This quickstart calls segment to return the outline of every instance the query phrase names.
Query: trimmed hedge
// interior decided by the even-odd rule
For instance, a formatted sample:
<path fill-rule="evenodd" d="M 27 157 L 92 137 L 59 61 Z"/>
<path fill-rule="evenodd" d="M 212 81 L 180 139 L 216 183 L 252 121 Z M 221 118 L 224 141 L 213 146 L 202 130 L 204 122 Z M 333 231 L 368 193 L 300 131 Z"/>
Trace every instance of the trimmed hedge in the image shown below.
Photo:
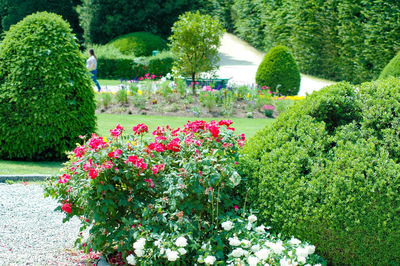
<path fill-rule="evenodd" d="M 385 67 L 382 71 L 379 77 L 379 79 L 383 79 L 388 77 L 391 76 L 396 77 L 400 77 L 400 53 L 398 53 Z"/>
<path fill-rule="evenodd" d="M 359 83 L 377 78 L 384 67 L 396 53 L 400 45 L 400 1 L 372 0 L 371 1 L 335 0 L 318 1 L 310 0 L 288 1 L 234 0 L 234 14 L 235 32 L 240 37 L 250 42 L 257 47 L 267 50 L 276 45 L 284 45 L 289 47 L 298 63 L 301 72 L 339 81 L 344 80 L 354 83 Z"/>
<path fill-rule="evenodd" d="M 256 83 L 260 86 L 265 86 L 270 87 L 270 91 L 278 91 L 283 95 L 297 95 L 299 91 L 300 87 L 300 73 L 297 65 L 292 55 L 287 47 L 281 46 L 276 46 L 269 51 L 265 56 L 263 60 L 259 66 L 257 70 L 256 77 Z"/>
<path fill-rule="evenodd" d="M 167 44 L 165 40 L 158 36 L 148 32 L 135 32 L 129 34 L 123 35 L 109 42 L 108 45 L 111 45 L 119 49 L 122 54 L 136 56 L 136 57 L 147 56 L 151 56 L 153 50 L 167 50 Z"/>
<path fill-rule="evenodd" d="M 340 83 L 325 88 L 309 96 L 303 101 L 297 103 L 279 117 L 271 127 L 266 127 L 255 135 L 244 148 L 245 159 L 240 162 L 241 174 L 247 178 L 247 187 L 253 188 L 249 194 L 249 201 L 253 207 L 261 210 L 259 217 L 270 224 L 276 232 L 281 232 L 288 237 L 293 235 L 315 244 L 319 252 L 331 265 L 394 265 L 400 263 L 400 175 L 400 81 L 394 78 L 362 84 L 357 89 L 347 83 Z"/>
<path fill-rule="evenodd" d="M 79 135 L 90 135 L 94 130 L 96 124 L 94 94 L 90 78 L 84 64 L 84 59 L 79 51 L 75 36 L 71 33 L 71 29 L 61 16 L 51 13 L 43 12 L 28 16 L 23 20 L 10 28 L 0 46 L 0 158 L 7 159 L 42 160 L 65 159 L 65 152 L 71 150 L 80 140 Z"/>

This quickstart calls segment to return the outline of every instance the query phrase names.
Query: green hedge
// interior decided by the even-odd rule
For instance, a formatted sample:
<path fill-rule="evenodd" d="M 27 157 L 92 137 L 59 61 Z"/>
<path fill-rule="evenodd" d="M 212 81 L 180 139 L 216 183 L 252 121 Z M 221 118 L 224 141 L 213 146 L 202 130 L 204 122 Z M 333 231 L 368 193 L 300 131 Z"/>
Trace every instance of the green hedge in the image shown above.
<path fill-rule="evenodd" d="M 159 50 L 159 51 L 167 49 L 167 44 L 165 40 L 158 36 L 148 32 L 135 32 L 130 34 L 122 35 L 107 44 L 115 47 L 119 49 L 122 54 L 136 56 L 136 57 L 147 56 L 151 56 L 153 50 Z"/>
<path fill-rule="evenodd" d="M 234 17 L 235 31 L 238 36 L 250 42 L 257 47 L 267 50 L 276 45 L 284 45 L 289 47 L 298 63 L 301 72 L 339 81 L 344 80 L 354 83 L 359 83 L 377 78 L 385 65 L 393 58 L 400 45 L 400 2 L 376 0 L 369 1 L 337 0 L 318 1 L 312 0 L 284 1 L 234 0 Z"/>
<path fill-rule="evenodd" d="M 249 200 L 253 208 L 261 210 L 259 217 L 270 224 L 275 231 L 281 232 L 288 237 L 294 235 L 315 244 L 319 252 L 331 265 L 396 265 L 400 263 L 400 188 L 400 99 L 400 81 L 394 78 L 386 80 L 362 84 L 357 88 L 347 83 L 340 83 L 325 88 L 309 96 L 303 101 L 297 103 L 279 117 L 271 127 L 266 127 L 255 135 L 244 148 L 245 159 L 240 162 L 241 174 L 245 176 L 250 187 Z"/>
<path fill-rule="evenodd" d="M 169 52 L 162 52 L 154 56 L 134 58 L 135 57 L 122 54 L 119 50 L 113 46 L 107 45 L 94 45 L 93 48 L 98 60 L 98 78 L 109 79 L 135 79 L 143 76 L 148 73 L 157 75 L 158 76 L 163 76 L 171 72 L 172 66 L 174 59 L 173 55 Z M 87 50 L 83 53 L 87 58 Z"/>
<path fill-rule="evenodd" d="M 79 51 L 75 36 L 73 35 L 69 26 L 59 15 L 43 12 L 28 16 L 20 22 L 10 28 L 0 46 L 0 158 L 7 159 L 42 160 L 65 159 L 65 152 L 74 148 L 76 144 L 81 141 L 79 135 L 90 135 L 95 129 L 96 124 L 94 94 L 90 78 L 84 64 L 84 60 Z"/>
<path fill-rule="evenodd" d="M 379 77 L 381 79 L 387 78 L 387 77 L 391 76 L 396 77 L 400 77 L 400 53 L 398 53 L 385 67 L 382 71 Z"/>
<path fill-rule="evenodd" d="M 278 91 L 283 95 L 297 95 L 299 91 L 300 87 L 300 73 L 297 65 L 292 55 L 287 47 L 281 46 L 276 46 L 271 49 L 265 56 L 263 60 L 259 66 L 256 73 L 256 83 L 260 86 L 266 86 L 270 88 L 270 90 L 275 92 Z"/>

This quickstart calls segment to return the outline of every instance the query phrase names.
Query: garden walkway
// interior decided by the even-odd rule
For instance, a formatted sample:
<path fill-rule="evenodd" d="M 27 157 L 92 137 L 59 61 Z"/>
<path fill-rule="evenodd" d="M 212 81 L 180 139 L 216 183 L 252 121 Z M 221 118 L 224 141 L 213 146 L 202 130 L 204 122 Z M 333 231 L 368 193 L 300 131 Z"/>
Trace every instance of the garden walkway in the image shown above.
<path fill-rule="evenodd" d="M 221 46 L 219 50 L 221 59 L 219 71 L 217 73 L 220 78 L 231 78 L 233 82 L 241 84 L 241 83 L 248 84 L 255 84 L 255 76 L 258 67 L 266 54 L 256 49 L 244 41 L 233 35 L 226 32 L 223 37 Z M 301 74 L 301 83 L 299 95 L 303 97 L 307 93 L 311 93 L 335 82 L 316 78 Z"/>
<path fill-rule="evenodd" d="M 218 78 L 229 78 L 233 82 L 237 84 L 249 84 L 247 85 L 255 84 L 255 77 L 257 69 L 262 60 L 265 55 L 266 54 L 256 49 L 244 41 L 229 33 L 225 33 L 222 39 L 221 45 L 219 52 L 221 60 L 220 63 L 220 68 L 217 72 Z M 304 96 L 308 93 L 318 90 L 326 86 L 334 83 L 334 82 L 313 77 L 301 74 L 301 83 L 299 95 Z M 107 86 L 106 91 L 114 91 L 118 90 L 119 86 Z M 104 85 L 102 89 L 106 89 Z"/>

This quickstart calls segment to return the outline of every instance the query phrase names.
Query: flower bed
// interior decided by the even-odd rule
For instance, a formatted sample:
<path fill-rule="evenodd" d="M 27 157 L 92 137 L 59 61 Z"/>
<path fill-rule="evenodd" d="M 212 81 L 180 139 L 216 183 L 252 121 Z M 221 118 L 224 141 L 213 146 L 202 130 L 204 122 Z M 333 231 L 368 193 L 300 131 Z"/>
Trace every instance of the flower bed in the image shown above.
<path fill-rule="evenodd" d="M 193 96 L 191 87 L 186 84 L 185 80 L 179 80 L 171 81 L 165 78 L 159 80 L 155 80 L 156 76 L 148 74 L 139 81 L 129 81 L 121 85 L 121 89 L 114 94 L 105 92 L 97 95 L 97 112 L 114 113 L 182 116 L 209 117 L 219 117 L 223 116 L 256 118 L 275 117 L 284 111 L 296 101 L 305 98 L 297 96 L 290 96 L 286 97 L 272 92 L 266 87 L 258 87 L 242 85 L 229 84 L 227 88 L 214 87 L 214 84 L 206 85 L 198 88 L 199 94 Z M 273 109 L 266 112 L 264 106 L 273 105 Z"/>
<path fill-rule="evenodd" d="M 133 135 L 123 135 L 124 129 L 118 125 L 111 133 L 110 139 L 93 134 L 91 138 L 71 152 L 62 175 L 51 178 L 45 189 L 47 195 L 58 199 L 60 205 L 56 210 L 66 212 L 66 221 L 75 216 L 80 217 L 82 224 L 81 230 L 89 229 L 90 235 L 87 240 L 79 236 L 76 243 L 85 250 L 100 252 L 106 255 L 113 254 L 114 264 L 151 265 L 159 265 L 173 263 L 180 265 L 207 264 L 254 265 L 267 263 L 272 265 L 315 264 L 324 264 L 324 260 L 314 253 L 315 247 L 294 238 L 284 241 L 268 232 L 268 227 L 257 224 L 256 210 L 246 210 L 246 187 L 236 169 L 236 165 L 240 159 L 239 151 L 245 143 L 245 135 L 236 135 L 231 120 L 212 121 L 208 123 L 199 121 L 189 122 L 181 128 L 176 129 L 160 127 L 153 132 L 154 138 L 148 139 L 142 136 L 149 130 L 145 124 L 139 124 L 133 128 Z"/>

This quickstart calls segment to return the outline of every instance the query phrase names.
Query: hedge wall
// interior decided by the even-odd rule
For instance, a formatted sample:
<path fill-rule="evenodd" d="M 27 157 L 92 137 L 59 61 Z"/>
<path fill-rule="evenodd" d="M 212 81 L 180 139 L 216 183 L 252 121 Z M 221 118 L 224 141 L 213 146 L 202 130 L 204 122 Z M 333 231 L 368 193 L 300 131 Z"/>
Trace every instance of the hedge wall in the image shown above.
<path fill-rule="evenodd" d="M 233 7 L 235 32 L 242 38 L 250 42 L 257 47 L 267 50 L 279 44 L 287 46 L 292 50 L 302 73 L 310 74 L 334 80 L 346 80 L 354 83 L 358 83 L 377 78 L 384 67 L 396 53 L 400 45 L 400 1 L 366 0 L 299 0 L 291 1 L 287 0 L 277 1 L 245 0 L 235 0 Z"/>

